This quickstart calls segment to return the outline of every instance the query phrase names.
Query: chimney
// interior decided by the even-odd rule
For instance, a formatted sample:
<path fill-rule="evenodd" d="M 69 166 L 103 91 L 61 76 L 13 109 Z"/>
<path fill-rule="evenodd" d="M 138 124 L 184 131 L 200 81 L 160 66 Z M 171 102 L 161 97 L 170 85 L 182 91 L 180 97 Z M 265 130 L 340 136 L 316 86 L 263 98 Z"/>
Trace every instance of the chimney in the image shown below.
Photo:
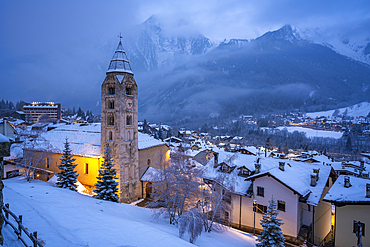
<path fill-rule="evenodd" d="M 370 185 L 368 182 L 366 185 L 366 198 L 370 198 Z"/>
<path fill-rule="evenodd" d="M 218 167 L 218 163 L 219 153 L 215 152 L 214 155 L 214 168 L 217 168 Z"/>
<path fill-rule="evenodd" d="M 349 176 L 345 176 L 347 177 L 344 177 L 344 187 L 348 188 L 351 187 L 350 181 L 350 177 Z"/>
<path fill-rule="evenodd" d="M 321 169 L 317 168 L 318 169 L 314 168 L 313 171 L 314 174 L 316 174 L 316 182 L 319 178 L 319 170 Z"/>
<path fill-rule="evenodd" d="M 361 159 L 360 164 L 361 168 L 364 168 L 364 161 L 362 160 Z"/>
<path fill-rule="evenodd" d="M 4 117 L 3 122 L 3 130 L 4 136 L 7 136 L 8 135 L 7 130 L 7 121 Z"/>
<path fill-rule="evenodd" d="M 362 172 L 361 174 L 362 178 L 366 178 L 369 179 L 369 172 Z"/>
<path fill-rule="evenodd" d="M 255 163 L 255 174 L 261 173 L 260 172 L 261 168 L 261 164 L 257 163 Z"/>
<path fill-rule="evenodd" d="M 279 162 L 279 169 L 282 171 L 286 170 L 285 169 L 285 162 Z"/>
<path fill-rule="evenodd" d="M 316 186 L 316 180 L 317 182 L 316 177 L 316 173 L 312 173 L 311 176 L 311 181 L 310 185 L 314 187 Z"/>

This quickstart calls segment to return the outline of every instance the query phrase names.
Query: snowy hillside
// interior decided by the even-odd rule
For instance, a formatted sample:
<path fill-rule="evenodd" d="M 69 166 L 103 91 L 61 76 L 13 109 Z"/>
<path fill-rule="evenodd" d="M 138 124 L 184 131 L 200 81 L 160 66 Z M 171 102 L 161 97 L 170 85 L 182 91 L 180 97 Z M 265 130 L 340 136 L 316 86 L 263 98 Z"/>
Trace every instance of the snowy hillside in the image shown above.
<path fill-rule="evenodd" d="M 357 104 L 347 107 L 337 109 L 339 110 L 339 115 L 347 113 L 345 114 L 348 116 L 357 117 L 361 116 L 365 116 L 366 117 L 370 112 L 370 103 L 368 102 L 364 102 Z M 324 111 L 308 113 L 305 115 L 308 117 L 314 118 L 323 116 L 326 117 L 331 117 L 335 111 L 335 109 L 332 110 Z"/>
<path fill-rule="evenodd" d="M 293 126 L 285 126 L 281 127 L 277 127 L 276 129 L 283 130 L 283 129 L 287 129 L 288 132 L 292 132 L 296 131 L 305 133 L 306 137 L 309 138 L 317 137 L 330 138 L 338 139 L 341 138 L 343 133 L 341 132 L 330 131 L 318 130 L 308 128 Z"/>
<path fill-rule="evenodd" d="M 45 246 L 62 247 L 68 246 L 73 247 L 87 246 L 91 247 L 130 246 L 194 246 L 188 242 L 188 235 L 182 239 L 178 237 L 178 227 L 168 224 L 167 220 L 152 220 L 152 210 L 131 205 L 102 201 L 64 189 L 57 188 L 45 182 L 35 180 L 30 182 L 18 177 L 4 180 L 5 187 L 3 191 L 4 195 L 4 203 L 9 203 L 12 211 L 17 215 L 23 215 L 23 223 L 31 231 L 37 231 L 39 239 L 45 242 Z M 213 246 L 217 247 L 255 246 L 254 236 L 232 229 L 225 232 L 217 232 L 205 233 L 195 242 L 196 246 Z M 20 246 L 14 237 L 13 232 L 9 226 L 4 226 L 3 231 L 5 238 L 4 246 Z"/>

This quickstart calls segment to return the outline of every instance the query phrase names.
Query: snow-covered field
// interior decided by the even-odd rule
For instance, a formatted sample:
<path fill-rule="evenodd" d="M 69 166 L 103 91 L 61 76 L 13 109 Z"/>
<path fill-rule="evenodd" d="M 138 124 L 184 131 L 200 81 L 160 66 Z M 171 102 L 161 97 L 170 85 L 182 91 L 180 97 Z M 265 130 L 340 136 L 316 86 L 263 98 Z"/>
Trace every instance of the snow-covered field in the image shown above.
<path fill-rule="evenodd" d="M 341 108 L 337 109 L 339 110 L 339 114 L 343 114 L 347 109 L 347 115 L 350 116 L 357 117 L 361 116 L 365 116 L 365 117 L 369 114 L 370 110 L 370 103 L 368 102 L 363 102 L 349 107 Z M 306 113 L 306 116 L 309 117 L 314 118 L 323 116 L 326 117 L 331 117 L 333 114 L 335 110 L 334 108 L 333 110 L 323 111 L 320 112 Z"/>
<path fill-rule="evenodd" d="M 23 215 L 23 224 L 31 231 L 37 231 L 39 239 L 45 242 L 47 246 L 57 247 L 78 246 L 101 247 L 118 246 L 122 247 L 145 246 L 194 246 L 189 242 L 186 234 L 183 239 L 178 237 L 178 227 L 168 224 L 167 220 L 152 220 L 152 210 L 131 205 L 108 202 L 99 200 L 64 189 L 57 188 L 45 182 L 35 180 L 28 182 L 22 178 L 18 177 L 4 180 L 5 187 L 3 191 L 4 195 L 4 203 L 9 203 L 12 211 L 17 215 Z M 201 237 L 195 242 L 195 246 L 212 246 L 218 247 L 255 246 L 255 240 L 253 236 L 234 229 L 230 229 L 225 232 L 202 233 Z M 4 246 L 22 246 L 16 240 L 14 233 L 9 226 L 4 226 L 3 231 L 5 238 Z"/>
<path fill-rule="evenodd" d="M 289 131 L 287 132 L 295 132 L 293 131 L 303 132 L 305 133 L 307 138 L 317 137 L 332 138 L 337 139 L 341 138 L 343 133 L 341 132 L 329 131 L 321 130 L 317 130 L 308 128 L 292 126 L 281 126 L 283 127 L 278 127 L 276 128 L 281 130 L 285 128 Z"/>

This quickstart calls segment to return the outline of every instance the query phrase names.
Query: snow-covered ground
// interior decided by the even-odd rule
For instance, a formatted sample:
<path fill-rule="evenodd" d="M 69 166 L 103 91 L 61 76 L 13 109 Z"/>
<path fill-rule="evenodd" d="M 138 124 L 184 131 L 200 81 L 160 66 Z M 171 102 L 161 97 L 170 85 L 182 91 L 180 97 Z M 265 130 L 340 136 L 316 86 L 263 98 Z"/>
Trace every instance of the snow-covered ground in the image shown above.
<path fill-rule="evenodd" d="M 64 189 L 54 187 L 46 182 L 34 180 L 29 182 L 18 177 L 4 180 L 5 187 L 3 191 L 4 195 L 4 203 L 9 203 L 12 211 L 17 215 L 23 215 L 23 224 L 31 231 L 37 231 L 39 239 L 45 242 L 45 246 L 62 247 L 73 247 L 78 246 L 101 247 L 118 246 L 122 247 L 145 246 L 194 246 L 189 242 L 186 234 L 183 239 L 178 237 L 178 227 L 169 224 L 167 220 L 152 220 L 153 210 L 138 207 L 133 205 L 121 204 L 99 200 Z M 230 229 L 225 232 L 202 233 L 201 237 L 195 242 L 195 246 L 211 246 L 229 247 L 238 246 L 255 246 L 255 240 L 253 236 L 234 229 Z M 5 236 L 4 246 L 22 246 L 17 242 L 12 230 L 8 225 L 2 229 Z"/>
<path fill-rule="evenodd" d="M 317 137 L 332 138 L 337 139 L 341 138 L 343 133 L 341 132 L 329 131 L 321 130 L 317 130 L 308 128 L 292 126 L 281 126 L 283 127 L 278 127 L 276 128 L 281 130 L 285 128 L 290 132 L 298 131 L 299 132 L 304 132 L 307 138 Z"/>
<path fill-rule="evenodd" d="M 365 117 L 369 114 L 370 110 L 370 103 L 368 102 L 364 102 L 351 106 L 337 109 L 339 110 L 339 114 L 343 114 L 347 109 L 347 115 L 350 116 L 357 117 L 361 116 L 365 116 Z M 320 112 L 306 113 L 306 116 L 309 117 L 314 118 L 323 116 L 326 117 L 331 117 L 333 114 L 335 110 L 334 108 L 333 110 L 323 111 Z"/>

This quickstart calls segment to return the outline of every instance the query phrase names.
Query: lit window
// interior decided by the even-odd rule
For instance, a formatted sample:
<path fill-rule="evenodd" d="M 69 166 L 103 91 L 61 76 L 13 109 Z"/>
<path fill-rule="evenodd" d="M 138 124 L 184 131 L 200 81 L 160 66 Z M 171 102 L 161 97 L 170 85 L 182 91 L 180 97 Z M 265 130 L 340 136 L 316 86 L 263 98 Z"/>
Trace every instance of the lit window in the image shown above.
<path fill-rule="evenodd" d="M 257 190 L 257 195 L 260 196 L 264 197 L 264 188 L 263 187 L 259 187 L 258 185 Z"/>
<path fill-rule="evenodd" d="M 283 201 L 279 201 L 278 199 L 278 203 L 277 208 L 280 212 L 281 211 L 285 212 L 285 202 Z"/>
<path fill-rule="evenodd" d="M 46 158 L 46 168 L 49 168 L 49 158 Z"/>
<path fill-rule="evenodd" d="M 147 161 L 147 165 L 150 166 L 151 162 L 151 159 L 148 159 Z"/>
<path fill-rule="evenodd" d="M 262 205 L 260 204 L 256 204 L 256 206 L 254 206 L 253 211 L 258 213 L 262 214 L 267 212 L 267 206 Z"/>
<path fill-rule="evenodd" d="M 88 169 L 89 167 L 88 163 L 85 163 L 84 172 L 84 174 L 88 174 L 89 170 Z"/>

